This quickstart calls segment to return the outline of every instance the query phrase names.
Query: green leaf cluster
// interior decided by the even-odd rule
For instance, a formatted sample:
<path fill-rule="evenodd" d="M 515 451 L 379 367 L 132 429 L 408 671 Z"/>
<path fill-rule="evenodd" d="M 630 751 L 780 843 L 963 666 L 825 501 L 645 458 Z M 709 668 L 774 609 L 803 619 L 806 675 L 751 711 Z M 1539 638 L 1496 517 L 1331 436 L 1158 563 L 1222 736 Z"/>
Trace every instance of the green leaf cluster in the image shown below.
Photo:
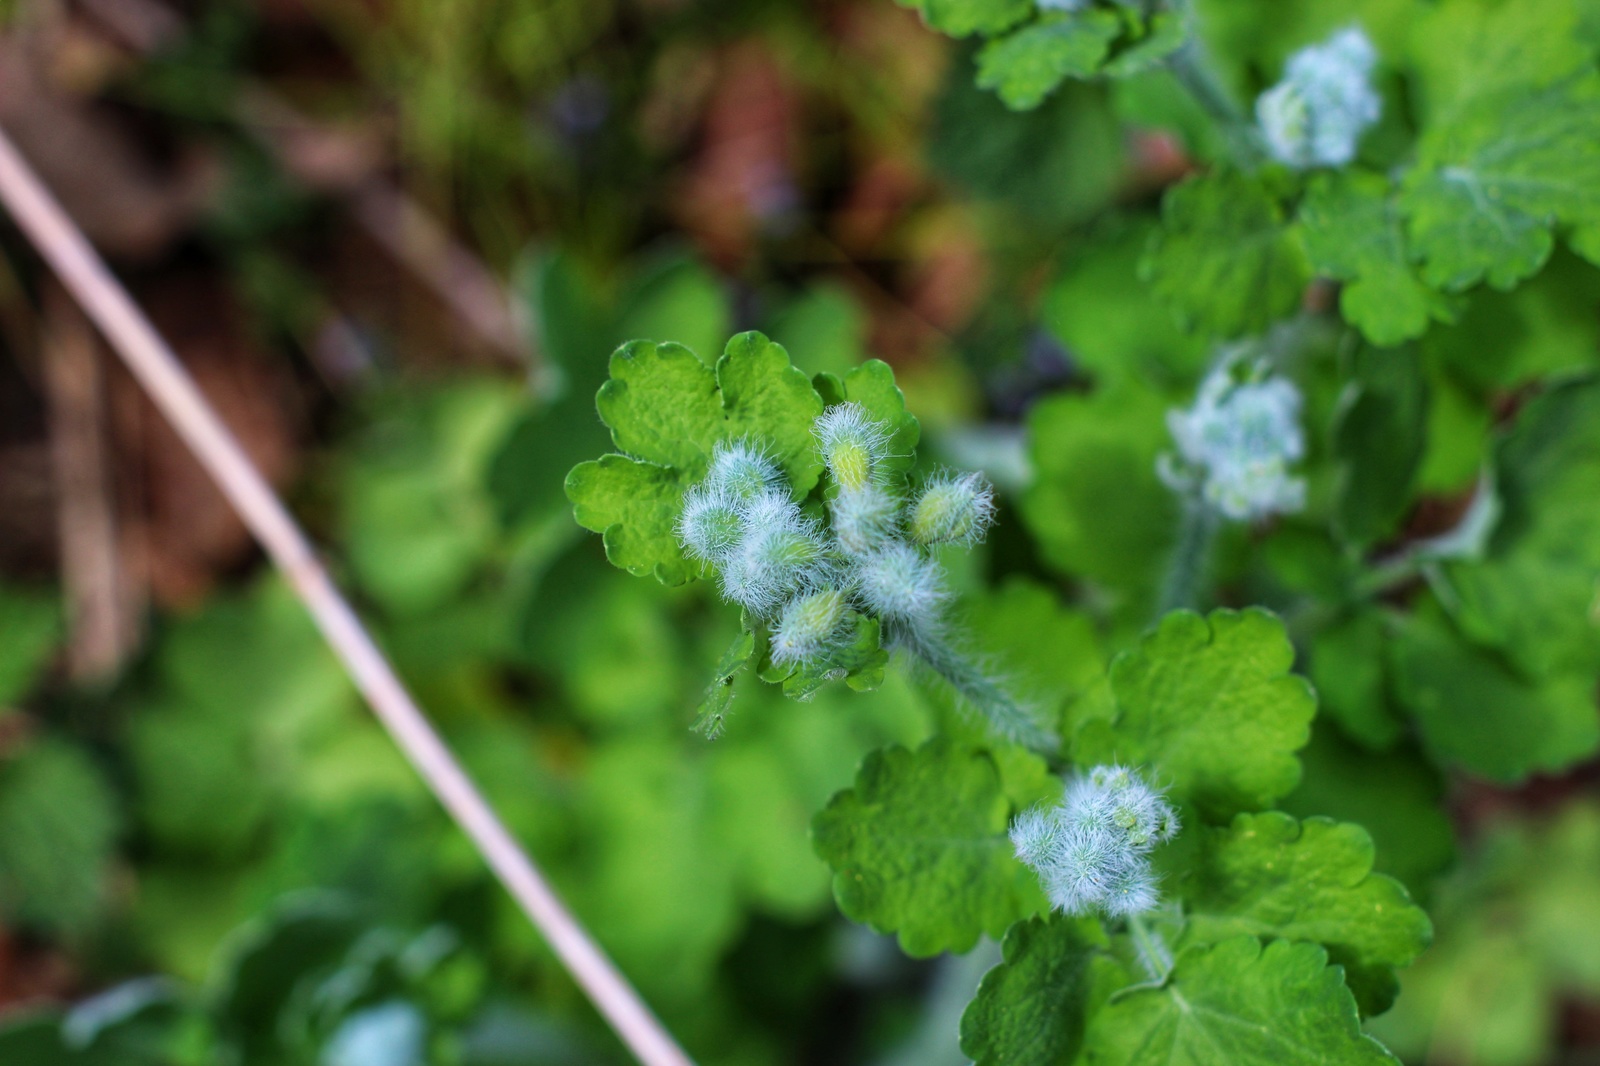
<path fill-rule="evenodd" d="M 1086 4 L 1070 9 L 1048 10 L 1027 0 L 901 0 L 919 11 L 929 27 L 956 37 L 980 36 L 986 40 L 976 55 L 978 85 L 995 91 L 1012 109 L 1027 110 L 1039 106 L 1066 81 L 1134 75 L 1162 62 L 1185 43 L 1183 17 L 1173 10 L 1141 14 L 1127 4 Z"/>
<path fill-rule="evenodd" d="M 1429 942 L 1432 926 L 1398 881 L 1375 871 L 1373 839 L 1358 825 L 1264 809 L 1295 790 L 1316 700 L 1305 681 L 1288 672 L 1294 656 L 1281 623 L 1266 611 L 1173 612 L 1114 660 L 1103 680 L 1064 705 L 1072 762 L 1083 768 L 1115 761 L 1137 767 L 1183 805 L 1192 826 L 1156 854 L 1171 912 L 1115 924 L 1048 913 L 1033 874 L 1013 856 L 1005 831 L 1011 818 L 1034 803 L 1058 801 L 1062 782 L 1038 756 L 1011 748 L 980 748 L 939 736 L 915 750 L 889 748 L 867 758 L 852 789 L 839 793 L 812 823 L 816 849 L 833 870 L 834 895 L 845 915 L 896 936 L 910 954 L 971 950 L 981 936 L 1004 937 L 1004 959 L 987 975 L 962 1021 L 962 1048 L 979 1063 L 1150 1062 L 1275 1062 L 1286 1047 L 1307 1062 L 1393 1062 L 1380 1045 L 1360 1033 L 1359 1016 L 1385 1011 L 1395 999 L 1395 970 L 1411 963 Z M 1007 602 L 1017 611 L 1030 602 L 1015 591 Z M 1151 956 L 1152 935 L 1164 946 Z"/>

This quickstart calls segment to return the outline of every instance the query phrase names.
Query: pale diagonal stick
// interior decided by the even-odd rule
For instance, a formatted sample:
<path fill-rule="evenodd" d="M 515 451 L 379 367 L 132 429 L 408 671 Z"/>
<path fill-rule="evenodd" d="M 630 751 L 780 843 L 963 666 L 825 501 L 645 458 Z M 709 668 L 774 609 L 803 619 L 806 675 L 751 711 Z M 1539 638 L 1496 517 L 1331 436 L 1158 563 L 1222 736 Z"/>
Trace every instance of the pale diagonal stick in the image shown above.
<path fill-rule="evenodd" d="M 650 1066 L 688 1066 L 690 1060 L 597 945 L 564 906 L 427 721 L 322 566 L 307 539 L 210 406 L 173 353 L 0 130 L 0 198 L 21 229 L 84 308 L 235 507 L 250 530 L 287 577 L 381 722 L 444 806 L 473 841 L 503 883 L 604 1016 L 640 1061 Z"/>

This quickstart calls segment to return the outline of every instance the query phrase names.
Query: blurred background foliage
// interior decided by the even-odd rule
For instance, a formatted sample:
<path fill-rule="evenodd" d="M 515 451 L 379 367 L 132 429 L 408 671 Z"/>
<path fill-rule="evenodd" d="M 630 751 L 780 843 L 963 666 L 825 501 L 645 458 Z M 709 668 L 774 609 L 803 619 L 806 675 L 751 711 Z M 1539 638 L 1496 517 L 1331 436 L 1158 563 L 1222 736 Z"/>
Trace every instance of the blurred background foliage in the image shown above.
<path fill-rule="evenodd" d="M 1163 189 L 1219 150 L 1166 74 L 1070 86 L 1022 115 L 972 86 L 970 55 L 888 0 L 210 0 L 14 0 L 0 5 L 0 121 L 110 257 L 254 456 L 310 525 L 420 700 L 571 904 L 699 1059 L 717 1063 L 957 1062 L 947 986 L 979 971 L 904 960 L 889 942 L 838 918 L 806 827 L 871 748 L 917 741 L 955 710 L 902 673 L 871 696 L 827 689 L 805 705 L 744 685 L 726 737 L 710 744 L 687 729 L 713 664 L 738 623 L 703 584 L 673 590 L 620 576 L 572 522 L 561 484 L 572 463 L 610 448 L 592 405 L 611 348 L 631 337 L 674 339 L 710 356 L 734 330 L 762 328 L 810 374 L 889 359 L 937 457 L 987 469 L 1007 496 L 994 544 L 957 576 L 986 650 L 1066 704 L 1146 622 L 1177 506 L 1153 473 L 1168 407 L 1186 401 L 1213 354 L 1137 278 Z M 0 967 L 0 1061 L 23 1063 L 505 1064 L 622 1061 L 621 1051 L 385 738 L 281 581 L 265 567 L 223 502 L 9 228 L 0 228 Z M 1453 769 L 1452 742 L 1399 716 L 1405 685 L 1450 684 L 1460 664 L 1392 650 L 1391 601 L 1350 609 L 1340 595 L 1361 553 L 1446 532 L 1468 507 L 1491 443 L 1538 379 L 1594 372 L 1600 357 L 1600 273 L 1566 253 L 1513 293 L 1482 289 L 1380 372 L 1329 320 L 1327 286 L 1310 288 L 1288 359 L 1309 400 L 1311 510 L 1266 530 L 1229 531 L 1217 567 L 1222 599 L 1283 611 L 1325 706 L 1292 813 L 1340 815 L 1370 827 L 1383 869 L 1431 904 L 1441 934 L 1379 1030 L 1409 1061 L 1505 1066 L 1584 1061 L 1600 1044 L 1600 816 L 1584 741 L 1541 766 L 1559 777 Z M 1349 4 L 1201 3 L 1235 89 L 1259 91 L 1290 50 L 1350 18 Z M 1417 417 L 1412 466 L 1386 481 L 1344 420 L 1347 381 L 1366 372 Z M 1563 722 L 1593 711 L 1593 662 L 1549 675 L 1485 650 L 1482 670 Z M 1452 622 L 1413 585 L 1408 649 Z M 1374 37 L 1401 33 L 1394 2 L 1356 4 Z M 1400 116 L 1368 149 L 1379 158 L 1408 137 Z M 86 448 L 100 476 L 59 475 Z"/>

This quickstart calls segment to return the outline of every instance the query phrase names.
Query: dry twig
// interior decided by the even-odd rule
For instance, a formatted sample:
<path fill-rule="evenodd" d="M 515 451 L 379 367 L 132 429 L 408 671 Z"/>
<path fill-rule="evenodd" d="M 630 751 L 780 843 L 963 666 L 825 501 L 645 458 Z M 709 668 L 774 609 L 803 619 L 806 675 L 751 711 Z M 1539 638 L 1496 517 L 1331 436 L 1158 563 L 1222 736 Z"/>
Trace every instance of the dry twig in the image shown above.
<path fill-rule="evenodd" d="M 592 1001 L 640 1061 L 650 1066 L 688 1066 L 689 1059 L 603 952 L 560 901 L 538 869 L 505 827 L 412 699 L 315 554 L 307 538 L 206 401 L 171 350 L 11 144 L 0 131 L 0 198 L 18 225 L 121 356 L 133 374 L 214 479 L 291 584 L 378 717 L 421 776 L 468 836 Z"/>

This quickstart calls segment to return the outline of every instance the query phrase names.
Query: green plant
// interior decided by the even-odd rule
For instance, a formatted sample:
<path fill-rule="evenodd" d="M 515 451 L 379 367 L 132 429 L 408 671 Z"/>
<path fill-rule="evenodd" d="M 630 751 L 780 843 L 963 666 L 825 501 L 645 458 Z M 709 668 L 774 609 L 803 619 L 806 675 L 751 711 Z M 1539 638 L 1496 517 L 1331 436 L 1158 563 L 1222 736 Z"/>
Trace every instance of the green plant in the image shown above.
<path fill-rule="evenodd" d="M 1304 22 L 1248 43 L 1234 30 L 1247 17 L 1213 4 L 917 3 L 931 27 L 981 37 L 977 81 L 1017 109 L 1038 107 L 1067 79 L 1130 79 L 1186 94 L 1210 130 L 1192 140 L 1213 165 L 1169 190 L 1139 259 L 1144 292 L 1120 298 L 1131 312 L 1170 313 L 1215 352 L 1192 407 L 1193 341 L 1152 327 L 1118 326 L 1156 358 L 1160 376 L 1094 353 L 1091 265 L 1070 264 L 1057 290 L 1062 339 L 1086 358 L 1093 389 L 1041 402 L 1031 418 L 1035 479 L 1020 510 L 1049 563 L 1102 592 L 1096 613 L 1122 651 L 1103 678 L 1049 704 L 1037 734 L 1001 727 L 975 732 L 952 717 L 923 746 L 875 752 L 812 826 L 842 910 L 921 955 L 970 950 L 983 935 L 1005 939 L 1005 962 L 987 977 L 962 1022 L 962 1048 L 980 1062 L 1276 1062 L 1289 1044 L 1307 1061 L 1392 1061 L 1357 1022 L 1392 1005 L 1398 971 L 1427 946 L 1432 925 L 1399 882 L 1374 870 L 1372 837 L 1355 823 L 1283 813 L 1364 810 L 1397 845 L 1422 829 L 1403 773 L 1360 803 L 1329 756 L 1349 741 L 1410 767 L 1424 761 L 1512 783 L 1595 753 L 1595 538 L 1583 535 L 1600 449 L 1594 372 L 1544 376 L 1493 435 L 1438 399 L 1475 360 L 1457 323 L 1494 296 L 1469 290 L 1541 282 L 1558 234 L 1592 257 L 1593 115 L 1596 49 L 1569 5 L 1440 3 L 1406 39 L 1389 7 L 1361 13 L 1364 30 L 1331 5 L 1304 4 Z M 567 482 L 581 524 L 603 534 L 613 563 L 673 584 L 722 570 L 726 597 L 746 604 L 745 632 L 718 669 L 702 713 L 722 722 L 748 662 L 771 681 L 794 676 L 789 612 L 749 602 L 707 517 L 726 505 L 715 472 L 730 439 L 786 469 L 785 515 L 727 511 L 726 528 L 815 531 L 793 611 L 831 610 L 824 648 L 844 647 L 846 603 L 885 625 L 868 574 L 828 571 L 828 559 L 908 526 L 867 491 L 905 408 L 825 374 L 808 389 L 775 344 L 746 334 L 711 368 L 686 351 L 647 344 L 619 351 L 599 405 L 622 453 L 577 467 Z M 1116 763 L 1156 784 L 1181 813 L 1131 851 L 1082 813 L 1083 794 Z M 1457 523 L 1437 533 L 1402 530 L 1421 492 L 1463 488 Z M 1027 636 L 1011 636 L 981 671 L 1026 686 Z M 1300 764 L 1318 701 L 1292 672 L 1297 644 L 1325 695 L 1309 775 Z M 1339 316 L 1296 309 L 1317 277 L 1340 283 Z M 802 696 L 831 677 L 868 690 L 855 659 L 786 687 Z M 834 424 L 862 432 L 860 469 L 832 453 Z M 1247 109 L 1233 94 L 1261 69 L 1285 73 Z M 1388 859 L 1420 889 L 1440 859 Z M 1425 101 L 1412 127 L 1400 113 L 1400 79 Z M 1192 613 L 1225 597 L 1277 609 Z M 920 587 L 910 554 L 894 581 Z M 1103 245 L 1115 257 L 1128 239 L 1113 230 Z"/>
<path fill-rule="evenodd" d="M 299 496 L 399 671 L 581 919 L 698 1062 L 925 1061 L 960 1050 L 980 1064 L 1466 1061 L 1534 1066 L 1574 1039 L 1570 1003 L 1594 1000 L 1596 817 L 1570 795 L 1592 777 L 1600 651 L 1600 271 L 1596 271 L 1600 19 L 1586 0 L 925 0 L 903 4 L 686 9 L 506 5 L 486 22 L 458 0 L 435 36 L 424 7 L 337 13 L 360 69 L 386 83 L 418 184 L 498 261 L 532 218 L 548 218 L 515 282 L 544 361 L 531 383 L 484 371 L 398 381 L 380 357 L 357 400 L 326 379 L 350 426 Z M 610 1061 L 621 1054 L 380 735 L 282 585 L 256 580 L 156 624 L 148 656 L 105 694 L 61 685 L 46 668 L 61 627 L 41 596 L 0 587 L 0 931 L 22 946 L 62 945 L 98 997 L 0 1025 L 0 1060 L 62 1062 Z M 334 209 L 274 179 L 254 153 L 210 231 L 287 334 L 308 333 L 325 303 L 307 280 L 260 269 Z M 229 17 L 135 81 L 141 100 L 224 132 L 267 21 Z M 716 151 L 750 99 L 775 134 L 750 172 L 781 202 L 738 239 L 622 255 L 714 202 L 747 155 Z M 361 97 L 320 74 L 289 94 L 343 116 Z"/>
<path fill-rule="evenodd" d="M 1138 1044 L 1169 1057 L 1203 1037 L 1224 1042 L 1232 1062 L 1271 1061 L 1273 1041 L 1292 1037 L 1326 1061 L 1383 1061 L 1388 1055 L 1358 1030 L 1357 1010 L 1382 1011 L 1393 1001 L 1395 973 L 1427 945 L 1430 923 L 1395 880 L 1372 872 L 1372 842 L 1359 826 L 1271 813 L 1273 802 L 1294 789 L 1315 701 L 1306 682 L 1287 672 L 1293 656 L 1281 624 L 1266 612 L 1177 612 L 1116 660 L 1104 682 L 1078 698 L 1047 705 L 1050 721 L 1035 734 L 938 735 L 915 750 L 889 748 L 868 757 L 853 788 L 837 795 L 814 821 L 815 846 L 833 869 L 835 895 L 847 915 L 897 937 L 910 954 L 970 950 L 981 935 L 1007 936 L 1008 961 L 986 981 L 963 1026 L 964 1047 L 983 1061 L 1113 1060 Z M 852 495 L 874 491 L 914 471 L 911 454 L 891 446 L 894 426 L 914 426 L 882 364 L 810 385 L 771 341 L 749 333 L 733 339 L 713 370 L 683 347 L 636 343 L 619 350 L 599 403 L 622 453 L 577 466 L 567 481 L 581 523 L 602 533 L 612 562 L 672 582 L 721 570 L 725 597 L 743 604 L 745 628 L 718 670 L 705 714 L 725 715 L 746 662 L 800 699 L 832 680 L 869 690 L 881 676 L 880 625 L 924 625 L 898 598 L 920 604 L 921 558 L 899 536 L 916 536 L 925 507 L 860 524 Z M 1114 761 L 1138 768 L 1161 782 L 1194 829 L 1175 840 L 1178 816 Z M 917 633 L 899 643 L 971 699 L 967 676 L 944 669 Z M 860 533 L 863 551 L 905 551 L 886 577 L 858 563 L 850 542 Z M 829 613 L 817 644 L 798 654 L 794 615 Z M 1205 1017 L 1169 1024 L 1191 996 L 1213 1007 Z M 1062 771 L 1081 766 L 1058 816 L 1032 805 L 1062 802 Z M 1056 1016 L 1048 1039 L 1016 1022 L 1045 1013 Z M 1010 967 L 1049 967 L 1042 983 L 1010 975 Z M 1170 906 L 1153 917 L 1158 886 L 1146 854 L 1162 869 L 1161 894 Z M 1021 958 L 1010 945 L 1027 941 L 1054 959 Z M 942 476 L 919 499 L 964 484 Z M 831 516 L 831 541 L 805 507 Z M 959 505 L 982 511 L 969 481 Z M 974 698 L 992 723 L 1008 721 Z M 1087 834 L 1083 819 L 1110 819 Z M 1106 788 L 1137 800 L 1117 805 Z"/>

